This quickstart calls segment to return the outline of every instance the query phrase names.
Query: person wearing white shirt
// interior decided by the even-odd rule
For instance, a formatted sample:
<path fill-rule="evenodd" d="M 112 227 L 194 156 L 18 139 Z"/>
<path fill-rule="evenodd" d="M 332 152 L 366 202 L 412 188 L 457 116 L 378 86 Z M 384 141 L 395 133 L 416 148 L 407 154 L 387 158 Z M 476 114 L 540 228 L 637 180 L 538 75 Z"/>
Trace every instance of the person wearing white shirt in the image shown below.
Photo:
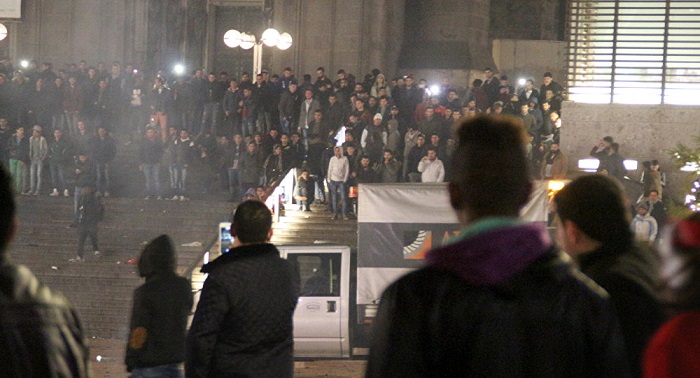
<path fill-rule="evenodd" d="M 327 177 L 329 182 L 329 187 L 331 202 L 331 207 L 333 214 L 333 220 L 338 219 L 339 215 L 338 208 L 338 191 L 340 194 L 340 200 L 342 212 L 342 216 L 344 220 L 348 220 L 347 213 L 347 207 L 345 187 L 349 174 L 349 162 L 346 156 L 343 156 L 341 148 L 336 146 L 334 149 L 334 155 L 329 162 Z"/>
<path fill-rule="evenodd" d="M 445 171 L 443 162 L 437 158 L 437 152 L 434 147 L 428 147 L 426 156 L 422 158 L 418 165 L 418 171 L 421 172 L 421 182 L 444 182 Z"/>

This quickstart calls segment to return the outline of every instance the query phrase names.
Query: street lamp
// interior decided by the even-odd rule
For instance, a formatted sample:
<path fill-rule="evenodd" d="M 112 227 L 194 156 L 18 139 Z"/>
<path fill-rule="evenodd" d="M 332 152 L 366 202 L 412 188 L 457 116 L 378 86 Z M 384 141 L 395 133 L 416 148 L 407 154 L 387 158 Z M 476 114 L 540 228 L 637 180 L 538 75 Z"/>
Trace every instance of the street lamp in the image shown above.
<path fill-rule="evenodd" d="M 231 48 L 240 47 L 247 50 L 253 47 L 254 62 L 253 73 L 256 74 L 260 73 L 262 68 L 262 44 L 271 47 L 276 47 L 283 51 L 292 46 L 292 38 L 290 34 L 285 32 L 280 34 L 275 28 L 269 28 L 264 31 L 259 39 L 256 39 L 255 35 L 242 32 L 232 29 L 227 31 L 224 35 L 224 43 Z"/>

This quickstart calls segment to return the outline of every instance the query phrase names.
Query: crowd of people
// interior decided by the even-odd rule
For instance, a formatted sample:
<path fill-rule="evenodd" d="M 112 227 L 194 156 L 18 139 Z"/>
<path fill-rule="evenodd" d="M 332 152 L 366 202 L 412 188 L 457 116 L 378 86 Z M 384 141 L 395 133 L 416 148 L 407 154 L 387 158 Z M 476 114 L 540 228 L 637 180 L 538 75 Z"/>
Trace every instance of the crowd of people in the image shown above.
<path fill-rule="evenodd" d="M 10 66 L 0 66 L 0 160 L 10 168 L 17 192 L 36 195 L 46 193 L 55 196 L 81 192 L 67 184 L 73 181 L 70 167 L 83 151 L 93 163 L 97 196 L 110 196 L 110 167 L 117 150 L 111 133 L 128 143 L 139 142 L 140 169 L 144 172 L 146 198 L 188 200 L 187 171 L 194 164 L 204 169 L 204 191 L 214 191 L 218 183 L 227 188 L 231 199 L 238 201 L 249 188 L 272 183 L 289 168 L 308 169 L 317 201 L 326 202 L 329 164 L 337 145 L 348 159 L 348 176 L 336 190 L 347 195 L 349 188 L 364 182 L 425 182 L 448 181 L 451 175 L 449 160 L 455 149 L 452 126 L 457 119 L 482 114 L 510 114 L 523 120 L 531 138 L 529 153 L 535 178 L 550 178 L 559 140 L 561 102 L 565 91 L 547 72 L 538 91 L 532 78 L 516 89 L 505 76 L 497 77 L 489 67 L 466 89 L 446 79 L 439 85 L 431 86 L 424 80 L 408 75 L 388 79 L 378 68 L 359 79 L 341 69 L 332 80 L 320 66 L 313 77 L 307 73 L 298 80 L 289 66 L 277 75 L 263 71 L 253 77 L 245 72 L 238 78 L 197 69 L 190 75 L 159 72 L 148 78 L 132 64 L 88 65 L 86 61 L 66 65 L 56 73 L 49 61 L 40 65 L 34 61 L 25 70 L 15 70 Z M 51 186 L 47 186 L 42 179 L 44 167 L 51 170 Z M 169 183 L 161 183 L 161 167 L 169 176 Z"/>
<path fill-rule="evenodd" d="M 649 244 L 657 244 L 662 236 L 661 231 L 666 223 L 668 216 L 668 206 L 663 196 L 666 185 L 666 174 L 660 167 L 659 160 L 643 161 L 641 165 L 642 169 L 637 181 L 629 176 L 629 172 L 624 163 L 625 159 L 620 152 L 620 144 L 614 141 L 613 136 L 605 136 L 590 150 L 590 156 L 598 160 L 597 173 L 603 175 L 611 177 L 621 184 L 629 183 L 633 185 L 637 185 L 641 188 L 639 196 L 631 199 L 636 199 L 633 207 L 634 217 L 630 226 L 637 241 Z M 627 193 L 628 197 L 634 193 Z"/>
<path fill-rule="evenodd" d="M 398 279 L 383 293 L 372 330 L 367 377 L 492 375 L 503 376 L 545 376 L 686 377 L 700 374 L 698 339 L 700 223 L 696 213 L 669 229 L 659 262 L 648 247 L 634 242 L 626 198 L 618 181 L 601 173 L 576 178 L 555 195 L 557 249 L 541 224 L 520 222 L 519 211 L 527 204 L 532 187 L 525 128 L 513 118 L 481 116 L 460 121 L 453 163 L 458 167 L 449 183 L 449 199 L 463 229 L 459 236 L 427 254 L 425 266 Z M 298 269 L 270 243 L 272 218 L 269 209 L 259 201 L 243 201 L 235 211 L 231 228 L 234 243 L 230 252 L 203 266 L 202 271 L 208 273 L 191 327 L 186 328 L 193 297 L 187 280 L 177 276 L 174 247 L 167 236 L 158 237 L 146 246 L 139 260 L 139 272 L 146 282 L 135 291 L 125 363 L 133 377 L 182 375 L 179 365 L 184 362 L 186 376 L 293 376 L 293 316 L 299 295 Z M 18 228 L 11 180 L 4 168 L 0 168 L 0 323 L 0 364 L 9 376 L 90 376 L 85 336 L 77 313 L 64 297 L 40 283 L 29 270 L 8 261 L 7 248 Z M 332 190 L 350 174 L 341 147 L 335 147 L 329 174 Z M 158 140 L 155 128 L 148 128 L 152 140 Z M 565 259 L 558 248 L 570 255 Z"/>

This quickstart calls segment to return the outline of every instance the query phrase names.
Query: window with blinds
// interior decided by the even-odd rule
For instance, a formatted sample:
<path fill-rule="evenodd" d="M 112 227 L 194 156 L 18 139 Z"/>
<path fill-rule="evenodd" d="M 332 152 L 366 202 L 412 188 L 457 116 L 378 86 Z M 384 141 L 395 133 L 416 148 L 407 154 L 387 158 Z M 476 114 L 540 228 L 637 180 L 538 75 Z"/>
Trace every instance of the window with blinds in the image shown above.
<path fill-rule="evenodd" d="M 657 0 L 639 1 L 617 0 L 613 1 L 570 1 L 568 9 L 568 75 L 569 99 L 577 102 L 594 103 L 670 104 L 700 105 L 700 1 L 683 1 Z"/>

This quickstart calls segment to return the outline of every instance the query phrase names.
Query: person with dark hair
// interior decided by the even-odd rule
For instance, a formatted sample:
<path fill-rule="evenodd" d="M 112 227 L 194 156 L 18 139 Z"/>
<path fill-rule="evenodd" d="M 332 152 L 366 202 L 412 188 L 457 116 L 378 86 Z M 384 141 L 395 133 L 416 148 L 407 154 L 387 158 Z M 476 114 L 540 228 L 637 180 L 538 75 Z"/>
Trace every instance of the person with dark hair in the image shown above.
<path fill-rule="evenodd" d="M 375 169 L 381 183 L 395 183 L 400 181 L 401 173 L 402 163 L 395 159 L 393 151 L 389 149 L 385 149 L 383 153 L 383 161 L 378 163 Z"/>
<path fill-rule="evenodd" d="M 612 143 L 609 151 L 606 165 L 604 168 L 609 176 L 613 177 L 622 183 L 624 181 L 627 171 L 624 165 L 624 157 L 619 153 L 620 145 L 617 143 Z"/>
<path fill-rule="evenodd" d="M 245 192 L 249 188 L 257 186 L 263 174 L 262 169 L 262 163 L 260 155 L 257 151 L 257 148 L 255 142 L 251 142 L 247 144 L 246 152 L 241 155 L 239 162 L 239 168 L 241 184 L 241 192 Z"/>
<path fill-rule="evenodd" d="M 652 189 L 649 193 L 647 199 L 644 203 L 648 206 L 649 214 L 656 220 L 659 231 L 663 230 L 667 220 L 668 216 L 668 209 L 661 199 L 658 190 Z M 656 240 L 658 241 L 661 236 L 661 231 L 657 235 Z"/>
<path fill-rule="evenodd" d="M 202 267 L 202 273 L 209 274 L 203 286 L 199 302 L 186 341 L 186 356 L 185 369 L 187 377 L 228 377 L 239 376 L 262 377 L 292 377 L 294 364 L 293 351 L 293 315 L 299 295 L 299 276 L 290 262 L 281 258 L 277 248 L 268 242 L 272 236 L 272 219 L 270 211 L 262 202 L 249 200 L 241 203 L 234 213 L 231 228 L 231 234 L 234 240 L 230 251 Z"/>
<path fill-rule="evenodd" d="M 597 171 L 600 172 L 605 169 L 607 169 L 608 158 L 610 149 L 614 139 L 610 136 L 606 136 L 597 144 L 592 148 L 590 152 L 590 156 L 599 160 L 599 165 Z"/>
<path fill-rule="evenodd" d="M 652 251 L 639 245 L 635 245 L 630 227 L 631 216 L 627 200 L 620 184 L 616 181 L 602 175 L 588 175 L 574 180 L 557 193 L 554 199 L 556 211 L 557 238 L 561 247 L 578 262 L 580 269 L 608 292 L 620 319 L 629 361 L 633 376 L 641 376 L 641 360 L 644 349 L 652 335 L 664 320 L 664 314 L 656 294 L 658 265 Z"/>
<path fill-rule="evenodd" d="M 81 193 L 83 188 L 88 187 L 95 188 L 96 184 L 95 167 L 93 162 L 86 151 L 80 151 L 78 154 L 78 158 L 74 163 L 75 182 L 74 193 L 74 221 L 69 227 L 78 226 L 80 214 L 79 210 Z"/>
<path fill-rule="evenodd" d="M 482 87 L 488 97 L 488 102 L 483 109 L 490 107 L 494 102 L 498 100 L 499 89 L 500 85 L 500 81 L 496 75 L 495 77 L 492 68 L 486 67 L 483 71 L 484 75 L 484 79 Z"/>
<path fill-rule="evenodd" d="M 421 174 L 421 182 L 427 183 L 428 182 L 444 182 L 445 170 L 443 162 L 437 157 L 437 149 L 433 146 L 428 146 L 426 150 L 426 155 L 419 161 L 417 169 Z"/>
<path fill-rule="evenodd" d="M 134 290 L 129 337 L 126 349 L 125 362 L 127 371 L 132 373 L 132 377 L 182 377 L 178 365 L 185 360 L 184 350 L 187 322 L 193 303 L 191 282 L 187 279 L 176 274 L 177 260 L 175 248 L 172 241 L 168 235 L 161 235 L 148 243 L 142 252 L 138 262 L 139 275 L 145 278 L 145 283 Z"/>
<path fill-rule="evenodd" d="M 310 176 L 308 170 L 304 169 L 298 178 L 295 188 L 294 197 L 299 203 L 298 210 L 310 212 L 310 204 L 313 203 L 314 199 L 315 184 L 313 180 Z"/>
<path fill-rule="evenodd" d="M 104 207 L 99 197 L 96 197 L 94 187 L 87 186 L 80 189 L 80 193 L 78 203 L 77 229 L 79 238 L 76 257 L 68 261 L 73 262 L 84 262 L 84 246 L 88 236 L 92 244 L 94 256 L 100 256 L 98 244 L 98 223 L 103 219 L 104 211 Z"/>
<path fill-rule="evenodd" d="M 88 364 L 89 354 L 83 329 L 77 313 L 67 299 L 61 294 L 40 283 L 27 267 L 15 265 L 10 262 L 8 247 L 16 234 L 19 223 L 16 217 L 16 207 L 13 196 L 10 177 L 4 168 L 0 166 L 0 237 L 0 352 L 0 375 L 4 377 L 89 377 L 90 373 Z"/>
<path fill-rule="evenodd" d="M 145 132 L 145 136 L 142 140 L 139 147 L 140 170 L 145 174 L 146 200 L 156 198 L 160 199 L 160 183 L 159 178 L 160 162 L 164 152 L 162 143 L 157 137 L 158 131 L 149 124 Z"/>
<path fill-rule="evenodd" d="M 448 187 L 450 202 L 463 229 L 460 235 L 442 247 L 428 251 L 425 267 L 404 276 L 387 288 L 382 296 L 375 321 L 366 373 L 367 377 L 485 376 L 522 377 L 526 376 L 577 377 L 629 376 L 618 322 L 611 306 L 601 289 L 572 268 L 555 250 L 544 226 L 518 221 L 519 210 L 527 203 L 532 189 L 529 179 L 525 132 L 517 120 L 500 117 L 477 117 L 460 122 L 458 133 L 459 142 L 452 161 L 454 175 Z"/>
<path fill-rule="evenodd" d="M 28 178 L 29 178 L 28 166 L 30 161 L 29 158 L 29 139 L 26 134 L 25 127 L 19 126 L 8 141 L 7 148 L 9 160 L 9 168 L 13 181 L 13 186 L 16 193 L 23 194 L 28 190 L 29 186 Z"/>
<path fill-rule="evenodd" d="M 650 341 L 644 355 L 644 377 L 695 377 L 700 376 L 700 320 L 700 213 L 696 213 L 678 222 L 668 234 L 668 242 L 662 244 L 660 251 L 662 272 L 661 277 L 667 300 L 675 316 L 659 328 Z"/>
<path fill-rule="evenodd" d="M 350 173 L 348 157 L 342 155 L 342 148 L 337 146 L 333 147 L 334 156 L 331 157 L 329 161 L 326 177 L 328 178 L 330 199 L 331 210 L 333 213 L 333 219 L 335 220 L 342 215 L 343 220 L 348 220 L 347 213 L 346 186 Z M 339 208 L 338 201 L 340 201 L 340 210 Z"/>

